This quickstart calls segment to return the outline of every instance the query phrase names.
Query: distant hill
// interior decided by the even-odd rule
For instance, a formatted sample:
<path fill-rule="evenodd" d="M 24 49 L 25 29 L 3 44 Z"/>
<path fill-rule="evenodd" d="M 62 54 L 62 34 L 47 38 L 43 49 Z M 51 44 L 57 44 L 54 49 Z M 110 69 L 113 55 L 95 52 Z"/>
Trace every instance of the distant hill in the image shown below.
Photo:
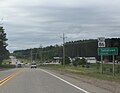
<path fill-rule="evenodd" d="M 88 40 L 84 40 L 74 41 L 66 42 L 65 45 L 65 50 L 66 56 L 73 58 L 74 57 L 96 57 L 98 61 L 99 59 L 100 61 L 100 57 L 99 57 L 97 52 L 98 44 L 98 40 L 96 39 L 90 39 Z M 13 52 L 13 56 L 14 55 L 18 58 L 30 58 L 31 56 L 31 52 L 32 54 L 32 56 L 34 60 L 37 59 L 39 59 L 39 61 L 42 57 L 42 60 L 52 60 L 54 56 L 62 57 L 62 46 L 57 45 L 53 46 L 52 45 L 42 48 L 37 48 L 22 50 L 17 50 Z M 105 40 L 106 44 L 106 47 L 118 47 L 119 52 L 118 56 L 115 57 L 118 58 L 119 58 L 120 54 L 120 38 L 110 38 L 112 39 L 107 39 Z M 105 56 L 104 59 L 108 59 L 110 60 L 113 58 L 110 56 Z"/>

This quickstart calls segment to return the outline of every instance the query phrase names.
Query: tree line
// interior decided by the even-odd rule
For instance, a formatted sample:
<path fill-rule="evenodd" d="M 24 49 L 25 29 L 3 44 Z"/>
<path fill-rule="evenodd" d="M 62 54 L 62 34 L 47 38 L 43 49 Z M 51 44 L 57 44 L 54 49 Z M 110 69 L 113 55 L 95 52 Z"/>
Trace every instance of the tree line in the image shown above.
<path fill-rule="evenodd" d="M 87 40 L 82 40 L 74 41 L 66 42 L 65 45 L 65 55 L 68 57 L 74 58 L 75 57 L 96 57 L 97 60 L 100 60 L 100 55 L 99 57 L 97 52 L 98 44 L 98 40 L 96 39 L 91 39 Z M 51 45 L 46 47 L 40 48 L 34 48 L 23 50 L 17 50 L 13 52 L 13 56 L 14 55 L 18 58 L 28 58 L 26 59 L 30 58 L 29 59 L 31 58 L 31 54 L 32 52 L 32 56 L 33 60 L 37 60 L 36 59 L 40 60 L 42 59 L 44 61 L 49 61 L 53 60 L 53 57 L 62 57 L 63 55 L 63 49 L 61 45 L 57 45 L 53 46 Z M 120 38 L 109 38 L 105 40 L 106 44 L 106 47 L 117 47 L 119 51 L 118 52 L 118 56 L 117 54 L 116 59 L 120 60 Z M 108 60 L 112 60 L 112 56 L 104 56 L 104 59 Z"/>

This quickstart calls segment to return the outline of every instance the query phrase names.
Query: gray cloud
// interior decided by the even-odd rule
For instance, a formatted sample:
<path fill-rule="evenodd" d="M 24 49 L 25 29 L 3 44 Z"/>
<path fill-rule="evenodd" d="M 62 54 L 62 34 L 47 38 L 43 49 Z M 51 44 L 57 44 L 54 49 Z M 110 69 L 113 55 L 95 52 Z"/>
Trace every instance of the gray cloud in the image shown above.
<path fill-rule="evenodd" d="M 63 40 L 59 37 L 62 36 L 63 31 L 65 33 L 67 37 L 66 41 L 76 40 L 85 39 L 90 39 L 97 38 L 103 36 L 108 38 L 109 37 L 120 37 L 120 14 L 119 10 L 120 6 L 120 1 L 116 0 L 87 0 L 35 0 L 4 0 L 6 1 L 2 1 L 0 8 L 0 18 L 4 18 L 4 27 L 6 30 L 9 45 L 8 48 L 11 51 L 18 49 L 24 49 L 34 47 L 39 47 L 40 44 L 44 44 L 42 45 L 45 46 L 53 44 L 61 44 Z"/>

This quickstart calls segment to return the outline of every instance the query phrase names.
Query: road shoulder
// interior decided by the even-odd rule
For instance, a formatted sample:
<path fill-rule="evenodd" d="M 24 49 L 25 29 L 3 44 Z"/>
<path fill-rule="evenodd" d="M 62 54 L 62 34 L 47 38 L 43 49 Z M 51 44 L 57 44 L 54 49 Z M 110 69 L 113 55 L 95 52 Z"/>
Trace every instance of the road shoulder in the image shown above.
<path fill-rule="evenodd" d="M 88 85 L 92 85 L 97 87 L 95 88 L 100 88 L 102 91 L 102 89 L 110 92 L 107 93 L 120 93 L 120 84 L 115 82 L 111 82 L 106 80 L 101 80 L 94 78 L 82 75 L 78 74 L 71 73 L 58 71 L 45 69 L 46 70 L 58 75 L 58 76 L 63 77 L 69 77 L 69 80 L 71 77 L 73 81 L 73 79 L 77 81 L 82 81 L 78 83 L 82 83 L 83 85 L 83 83 L 87 83 L 89 88 L 91 89 L 92 88 Z M 106 92 L 102 92 L 100 93 L 104 93 Z M 76 84 L 78 85 L 80 84 Z"/>

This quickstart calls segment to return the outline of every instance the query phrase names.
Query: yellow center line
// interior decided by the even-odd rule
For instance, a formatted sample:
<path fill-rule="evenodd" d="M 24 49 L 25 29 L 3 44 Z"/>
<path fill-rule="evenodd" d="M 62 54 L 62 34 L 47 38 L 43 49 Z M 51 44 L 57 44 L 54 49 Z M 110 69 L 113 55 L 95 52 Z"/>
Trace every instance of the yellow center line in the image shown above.
<path fill-rule="evenodd" d="M 0 86 L 1 86 L 11 79 L 23 71 L 18 71 L 16 72 L 15 72 L 12 74 L 1 80 L 0 81 Z"/>

